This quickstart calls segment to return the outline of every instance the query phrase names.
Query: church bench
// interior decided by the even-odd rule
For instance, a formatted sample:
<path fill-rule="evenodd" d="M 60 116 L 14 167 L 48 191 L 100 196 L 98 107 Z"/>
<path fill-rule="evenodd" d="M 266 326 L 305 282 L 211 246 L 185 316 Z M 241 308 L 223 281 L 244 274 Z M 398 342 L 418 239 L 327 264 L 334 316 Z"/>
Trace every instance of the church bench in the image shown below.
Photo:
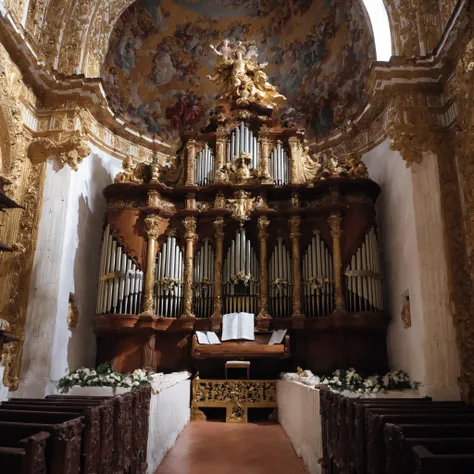
<path fill-rule="evenodd" d="M 80 467 L 80 450 L 83 430 L 82 417 L 78 417 L 58 424 L 11 422 L 0 421 L 0 446 L 16 448 L 21 440 L 37 434 L 44 431 L 51 434 L 47 441 L 46 460 L 49 474 L 59 474 L 68 473 L 75 474 L 79 473 Z"/>
<path fill-rule="evenodd" d="M 414 438 L 406 437 L 402 427 L 388 423 L 385 425 L 384 432 L 386 455 L 386 474 L 412 474 L 415 470 L 415 460 L 412 449 L 415 446 L 419 445 L 423 446 L 437 454 L 463 454 L 474 453 L 474 437 L 469 438 L 459 437 L 445 437 L 441 438 L 437 437 Z"/>
<path fill-rule="evenodd" d="M 133 449 L 132 472 L 136 474 L 145 474 L 147 471 L 147 447 L 148 435 L 149 415 L 151 396 L 151 387 L 143 387 L 138 390 L 133 391 L 132 411 L 133 415 L 132 423 L 133 429 Z"/>
<path fill-rule="evenodd" d="M 474 454 L 435 454 L 430 450 L 423 446 L 416 446 L 412 448 L 415 457 L 416 467 L 414 474 L 472 474 L 474 471 Z"/>
<path fill-rule="evenodd" d="M 418 413 L 392 414 L 382 414 L 369 412 L 366 412 L 367 468 L 368 474 L 381 474 L 385 472 L 385 459 L 384 426 L 386 423 L 399 424 L 444 425 L 442 424 L 474 424 L 474 414 L 447 413 L 443 414 L 422 414 Z"/>
<path fill-rule="evenodd" d="M 27 404 L 4 402 L 0 404 L 0 414 L 6 410 L 19 410 L 27 412 L 42 412 L 47 413 L 52 411 L 62 413 L 74 412 L 78 416 L 83 415 L 85 428 L 83 438 L 81 451 L 82 455 L 81 462 L 81 467 L 84 472 L 93 473 L 100 472 L 101 456 L 102 445 L 101 426 L 105 426 L 108 421 L 102 414 L 101 404 L 96 402 L 84 404 L 78 403 L 70 404 L 42 403 L 44 399 L 39 399 L 35 401 L 27 400 Z M 113 439 L 107 443 L 108 447 L 113 441 Z"/>
<path fill-rule="evenodd" d="M 133 416 L 134 394 L 130 392 L 125 394 L 116 396 L 115 399 L 114 436 L 114 447 L 112 467 L 114 473 L 129 472 L 132 465 L 134 452 L 133 437 Z"/>
<path fill-rule="evenodd" d="M 11 410 L 0 410 L 0 421 L 12 421 L 32 423 L 43 423 L 55 424 L 63 422 L 78 416 L 78 412 L 63 412 L 45 411 Z"/>
<path fill-rule="evenodd" d="M 3 472 L 14 474 L 14 473 L 23 474 L 44 474 L 46 471 L 46 457 L 45 453 L 46 443 L 51 434 L 45 432 L 41 432 L 23 439 L 18 442 L 18 447 L 6 447 L 0 446 L 0 465 Z"/>

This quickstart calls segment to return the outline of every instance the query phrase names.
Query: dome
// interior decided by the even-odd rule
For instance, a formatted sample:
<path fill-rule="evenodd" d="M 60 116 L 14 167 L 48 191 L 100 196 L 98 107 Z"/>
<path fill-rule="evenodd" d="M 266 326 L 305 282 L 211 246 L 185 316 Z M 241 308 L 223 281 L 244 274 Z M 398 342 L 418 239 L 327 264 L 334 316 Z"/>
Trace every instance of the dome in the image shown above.
<path fill-rule="evenodd" d="M 346 121 L 355 117 L 367 103 L 366 84 L 371 61 L 375 58 L 375 48 L 370 24 L 365 11 L 359 0 L 295 0 L 282 2 L 277 0 L 139 0 L 128 8 L 117 21 L 110 39 L 108 52 L 102 70 L 102 76 L 110 107 L 125 120 L 141 130 L 158 136 L 172 143 L 177 142 L 182 131 L 201 128 L 206 124 L 218 94 L 215 85 L 205 77 L 213 72 L 216 56 L 209 46 L 225 39 L 233 41 L 255 41 L 258 47 L 259 62 L 269 64 L 265 70 L 271 81 L 287 99 L 286 105 L 278 112 L 281 119 L 306 129 L 309 138 L 322 138 Z"/>

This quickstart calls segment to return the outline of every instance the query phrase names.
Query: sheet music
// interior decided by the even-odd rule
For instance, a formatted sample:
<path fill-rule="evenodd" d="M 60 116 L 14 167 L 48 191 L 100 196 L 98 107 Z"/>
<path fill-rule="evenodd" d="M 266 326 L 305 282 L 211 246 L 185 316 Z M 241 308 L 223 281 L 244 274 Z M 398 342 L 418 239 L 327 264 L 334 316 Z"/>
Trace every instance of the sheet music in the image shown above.
<path fill-rule="evenodd" d="M 287 332 L 286 328 L 285 330 L 281 329 L 279 330 L 273 331 L 272 335 L 268 343 L 268 345 L 278 344 L 282 343 Z"/>
<path fill-rule="evenodd" d="M 203 344 L 207 345 L 210 344 L 208 338 L 205 333 L 200 331 L 196 331 L 196 334 L 198 341 L 199 344 Z"/>
<path fill-rule="evenodd" d="M 254 314 L 242 312 L 239 315 L 238 321 L 239 325 L 238 338 L 241 339 L 251 340 L 255 340 L 254 327 L 255 327 L 254 322 Z"/>
<path fill-rule="evenodd" d="M 239 313 L 231 313 L 229 314 L 224 314 L 222 324 L 222 332 L 221 341 L 225 341 L 229 340 L 238 339 Z"/>
<path fill-rule="evenodd" d="M 215 332 L 211 331 L 207 331 L 206 333 L 209 344 L 214 345 L 221 344 L 221 342 Z"/>

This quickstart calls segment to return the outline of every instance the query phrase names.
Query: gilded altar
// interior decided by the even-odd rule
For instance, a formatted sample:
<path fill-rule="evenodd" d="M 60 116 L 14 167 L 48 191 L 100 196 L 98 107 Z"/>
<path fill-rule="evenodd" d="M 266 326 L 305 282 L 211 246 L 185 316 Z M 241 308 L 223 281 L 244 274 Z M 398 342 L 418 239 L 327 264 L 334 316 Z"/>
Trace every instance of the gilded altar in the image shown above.
<path fill-rule="evenodd" d="M 192 383 L 192 393 L 191 412 L 192 420 L 197 421 L 206 421 L 206 415 L 202 412 L 201 408 L 226 408 L 226 422 L 231 423 L 244 423 L 248 422 L 248 409 L 257 408 L 277 408 L 277 399 L 276 380 L 211 380 L 195 379 Z"/>

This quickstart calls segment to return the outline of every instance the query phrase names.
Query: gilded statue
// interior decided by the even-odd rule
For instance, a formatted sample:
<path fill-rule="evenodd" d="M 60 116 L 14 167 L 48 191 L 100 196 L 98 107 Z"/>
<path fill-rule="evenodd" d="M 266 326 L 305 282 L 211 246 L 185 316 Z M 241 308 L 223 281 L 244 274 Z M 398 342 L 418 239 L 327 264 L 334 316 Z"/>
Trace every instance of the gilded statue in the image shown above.
<path fill-rule="evenodd" d="M 258 55 L 255 42 L 238 42 L 232 45 L 229 40 L 225 40 L 216 47 L 211 45 L 211 49 L 216 53 L 217 57 L 214 76 L 208 75 L 208 79 L 220 86 L 222 90 L 221 99 L 235 101 L 237 105 L 245 106 L 254 103 L 269 109 L 277 109 L 287 100 L 269 81 L 268 77 L 263 70 L 269 63 L 260 63 L 256 60 Z"/>
<path fill-rule="evenodd" d="M 369 176 L 367 166 L 362 161 L 360 155 L 354 153 L 350 153 L 346 158 L 347 168 L 348 166 L 348 176 L 354 178 L 368 178 Z"/>
<path fill-rule="evenodd" d="M 251 194 L 241 190 L 234 193 L 234 199 L 228 199 L 229 208 L 232 212 L 232 216 L 233 218 L 242 222 L 250 218 L 250 214 L 254 207 L 255 199 L 251 197 Z"/>
<path fill-rule="evenodd" d="M 141 162 L 135 166 L 133 161 L 129 156 L 123 160 L 122 165 L 123 171 L 117 174 L 114 180 L 115 183 L 126 183 L 143 184 L 147 176 L 146 169 L 149 166 Z"/>

